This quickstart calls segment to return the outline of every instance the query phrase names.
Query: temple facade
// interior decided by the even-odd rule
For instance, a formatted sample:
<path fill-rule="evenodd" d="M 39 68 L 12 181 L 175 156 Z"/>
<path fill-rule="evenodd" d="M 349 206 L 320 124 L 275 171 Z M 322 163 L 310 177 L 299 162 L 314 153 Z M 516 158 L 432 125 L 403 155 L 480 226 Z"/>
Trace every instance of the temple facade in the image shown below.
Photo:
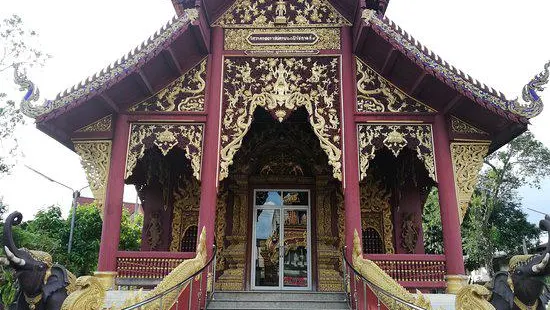
<path fill-rule="evenodd" d="M 216 290 L 278 290 L 343 291 L 342 254 L 351 255 L 354 232 L 360 236 L 363 254 L 406 288 L 434 292 L 455 292 L 465 277 L 460 230 L 484 157 L 527 130 L 528 120 L 541 112 L 542 104 L 534 91 L 525 105 L 505 98 L 502 94 L 482 84 L 442 60 L 384 16 L 388 0 L 349 0 L 173 1 L 177 16 L 143 44 L 100 72 L 43 104 L 37 104 L 35 87 L 29 87 L 21 110 L 36 120 L 37 127 L 80 155 L 94 196 L 102 208 L 103 226 L 97 275 L 109 286 L 153 286 L 185 259 L 195 256 L 198 234 L 204 227 L 209 256 L 216 244 L 216 274 L 214 282 Z M 141 251 L 130 252 L 118 250 L 124 184 L 135 185 L 144 214 Z M 429 193 L 437 188 L 442 223 L 444 255 L 425 254 L 422 226 L 423 207 Z"/>

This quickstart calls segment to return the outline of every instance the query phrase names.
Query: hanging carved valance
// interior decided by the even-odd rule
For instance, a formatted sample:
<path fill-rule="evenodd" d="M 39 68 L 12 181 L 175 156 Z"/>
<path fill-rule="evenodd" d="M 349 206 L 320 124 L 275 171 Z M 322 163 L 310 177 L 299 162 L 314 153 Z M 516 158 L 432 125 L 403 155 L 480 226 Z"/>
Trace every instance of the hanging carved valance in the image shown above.
<path fill-rule="evenodd" d="M 128 179 L 132 174 L 138 160 L 144 156 L 146 150 L 155 147 L 159 149 L 165 157 L 170 150 L 176 146 L 185 151 L 186 158 L 190 160 L 194 175 L 197 180 L 200 180 L 200 173 L 202 153 L 203 124 L 183 123 L 133 123 L 131 126 L 126 164 L 125 179 Z"/>
<path fill-rule="evenodd" d="M 418 157 L 423 163 L 428 173 L 429 177 L 436 181 L 434 153 L 433 146 L 432 126 L 429 124 L 359 124 L 358 126 L 360 177 L 361 180 L 366 177 L 370 162 L 375 156 L 376 151 L 385 147 L 391 151 L 396 158 L 402 150 L 406 147 L 416 152 Z"/>
<path fill-rule="evenodd" d="M 107 132 L 111 131 L 112 127 L 112 115 L 108 115 L 96 121 L 77 130 L 74 132 Z"/>
<path fill-rule="evenodd" d="M 204 59 L 197 65 L 182 75 L 174 81 L 152 96 L 145 100 L 130 107 L 127 111 L 134 112 L 199 112 L 204 111 L 206 68 L 207 61 Z"/>
<path fill-rule="evenodd" d="M 373 69 L 361 60 L 356 57 L 357 101 L 357 112 L 384 112 L 403 113 L 436 112 L 435 110 L 410 96 L 384 78 Z"/>
<path fill-rule="evenodd" d="M 489 143 L 451 143 L 451 152 L 455 182 L 455 186 L 458 206 L 459 206 L 459 213 L 460 221 L 462 221 L 466 213 L 477 182 L 479 173 L 483 167 L 484 158 L 487 154 L 489 149 Z"/>
<path fill-rule="evenodd" d="M 393 225 L 392 220 L 390 199 L 391 193 L 382 185 L 381 181 L 374 181 L 370 178 L 367 178 L 367 183 L 360 183 L 360 197 L 361 219 L 362 231 L 370 228 L 375 230 L 383 241 L 384 253 L 380 254 L 391 254 L 395 253 L 393 241 Z"/>
<path fill-rule="evenodd" d="M 352 25 L 326 0 L 302 0 L 296 1 L 274 0 L 258 1 L 238 0 L 212 25 L 227 28 L 273 28 L 278 26 L 299 27 L 334 27 L 347 26 Z"/>
<path fill-rule="evenodd" d="M 198 226 L 198 222 L 200 203 L 200 183 L 195 179 L 186 177 L 179 182 L 178 187 L 173 191 L 174 196 L 171 240 L 170 251 L 175 252 L 182 252 L 182 240 L 190 228 L 195 228 Z"/>
<path fill-rule="evenodd" d="M 252 122 L 255 109 L 261 107 L 267 110 L 273 117 L 281 122 L 288 118 L 293 111 L 300 107 L 305 107 L 309 115 L 309 121 L 315 134 L 319 140 L 322 148 L 328 156 L 328 160 L 333 169 L 333 177 L 341 181 L 342 175 L 340 129 L 340 84 L 339 80 L 340 64 L 339 57 L 329 56 L 317 57 L 267 58 L 233 57 L 225 58 L 224 65 L 224 86 L 221 136 L 220 169 L 219 179 L 223 181 L 228 175 L 230 166 L 233 162 L 233 157 L 240 147 L 243 139 L 248 131 Z"/>
<path fill-rule="evenodd" d="M 95 140 L 93 141 L 73 141 L 75 152 L 80 156 L 81 164 L 84 168 L 91 192 L 96 200 L 101 215 L 103 218 L 103 210 L 106 197 L 106 190 L 109 172 L 110 168 L 111 152 L 112 145 L 111 141 L 103 140 Z"/>

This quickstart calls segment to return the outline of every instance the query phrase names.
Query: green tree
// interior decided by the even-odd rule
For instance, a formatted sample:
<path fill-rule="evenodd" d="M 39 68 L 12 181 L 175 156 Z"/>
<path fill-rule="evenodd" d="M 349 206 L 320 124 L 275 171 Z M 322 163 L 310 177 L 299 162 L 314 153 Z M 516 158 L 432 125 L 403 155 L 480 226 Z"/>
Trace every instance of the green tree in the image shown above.
<path fill-rule="evenodd" d="M 122 215 L 120 236 L 119 247 L 120 250 L 131 251 L 139 251 L 141 246 L 141 236 L 143 224 L 143 216 L 140 214 L 135 214 L 132 216 L 127 209 L 124 209 Z"/>
<path fill-rule="evenodd" d="M 17 66 L 24 70 L 37 66 L 42 66 L 50 56 L 40 51 L 37 42 L 37 33 L 24 27 L 22 19 L 18 15 L 13 15 L 0 21 L 0 83 L 1 87 L 0 92 L 0 141 L 3 142 L 3 151 L 0 155 L 0 175 L 9 171 L 16 153 L 17 147 L 17 141 L 13 134 L 18 124 L 23 123 L 23 118 L 15 101 L 10 95 L 15 89 L 15 85 L 13 82 L 13 72 Z"/>

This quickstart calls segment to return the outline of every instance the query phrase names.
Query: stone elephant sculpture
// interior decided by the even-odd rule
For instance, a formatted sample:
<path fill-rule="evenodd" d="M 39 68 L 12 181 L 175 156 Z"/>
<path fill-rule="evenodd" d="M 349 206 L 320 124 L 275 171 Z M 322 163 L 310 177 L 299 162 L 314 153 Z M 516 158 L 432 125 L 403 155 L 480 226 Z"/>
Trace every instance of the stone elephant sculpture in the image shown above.
<path fill-rule="evenodd" d="M 550 291 L 544 281 L 546 277 L 550 276 L 550 242 L 543 253 L 534 255 L 518 255 L 511 258 L 509 265 L 509 271 L 505 272 L 498 272 L 486 287 L 478 285 L 469 285 L 461 289 L 457 295 L 456 304 L 456 309 L 470 309 L 477 310 L 488 309 L 505 310 L 512 309 L 547 310 L 546 306 L 550 300 Z M 540 221 L 539 226 L 541 230 L 550 232 L 550 216 L 546 216 L 545 219 Z"/>
<path fill-rule="evenodd" d="M 57 264 L 53 264 L 51 255 L 45 252 L 28 250 L 24 248 L 17 248 L 14 242 L 13 237 L 12 227 L 21 223 L 22 219 L 22 214 L 18 212 L 13 212 L 7 218 L 4 225 L 3 234 L 4 249 L 7 258 L 4 262 L 13 268 L 19 285 L 19 289 L 16 296 L 16 300 L 10 309 L 25 310 L 33 310 L 60 309 L 64 301 L 67 297 L 75 288 L 75 276 L 64 267 Z"/>

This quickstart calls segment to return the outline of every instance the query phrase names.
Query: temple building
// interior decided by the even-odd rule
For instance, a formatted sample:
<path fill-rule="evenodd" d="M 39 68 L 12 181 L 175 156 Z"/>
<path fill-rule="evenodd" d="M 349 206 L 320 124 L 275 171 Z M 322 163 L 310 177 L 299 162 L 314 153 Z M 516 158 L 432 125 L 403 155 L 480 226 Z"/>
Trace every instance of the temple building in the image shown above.
<path fill-rule="evenodd" d="M 205 227 L 207 252 L 211 255 L 216 244 L 216 269 L 214 286 L 217 291 L 294 290 L 343 292 L 342 251 L 351 256 L 355 231 L 360 237 L 363 254 L 408 290 L 454 293 L 465 279 L 460 228 L 485 157 L 527 130 L 530 119 L 541 113 L 543 103 L 529 84 L 524 91 L 525 104 L 511 99 L 475 80 L 435 55 L 384 15 L 389 0 L 202 0 L 172 0 L 177 16 L 146 41 L 108 67 L 51 100 L 38 104 L 35 88 L 30 85 L 21 110 L 36 121 L 37 128 L 79 154 L 93 193 L 101 208 L 103 227 L 97 275 L 110 286 L 154 286 L 179 263 L 195 254 L 199 232 Z M 134 184 L 140 199 L 144 217 L 141 251 L 135 253 L 118 250 L 124 185 Z M 442 255 L 425 254 L 422 226 L 423 207 L 428 194 L 437 187 L 444 240 Z"/>

